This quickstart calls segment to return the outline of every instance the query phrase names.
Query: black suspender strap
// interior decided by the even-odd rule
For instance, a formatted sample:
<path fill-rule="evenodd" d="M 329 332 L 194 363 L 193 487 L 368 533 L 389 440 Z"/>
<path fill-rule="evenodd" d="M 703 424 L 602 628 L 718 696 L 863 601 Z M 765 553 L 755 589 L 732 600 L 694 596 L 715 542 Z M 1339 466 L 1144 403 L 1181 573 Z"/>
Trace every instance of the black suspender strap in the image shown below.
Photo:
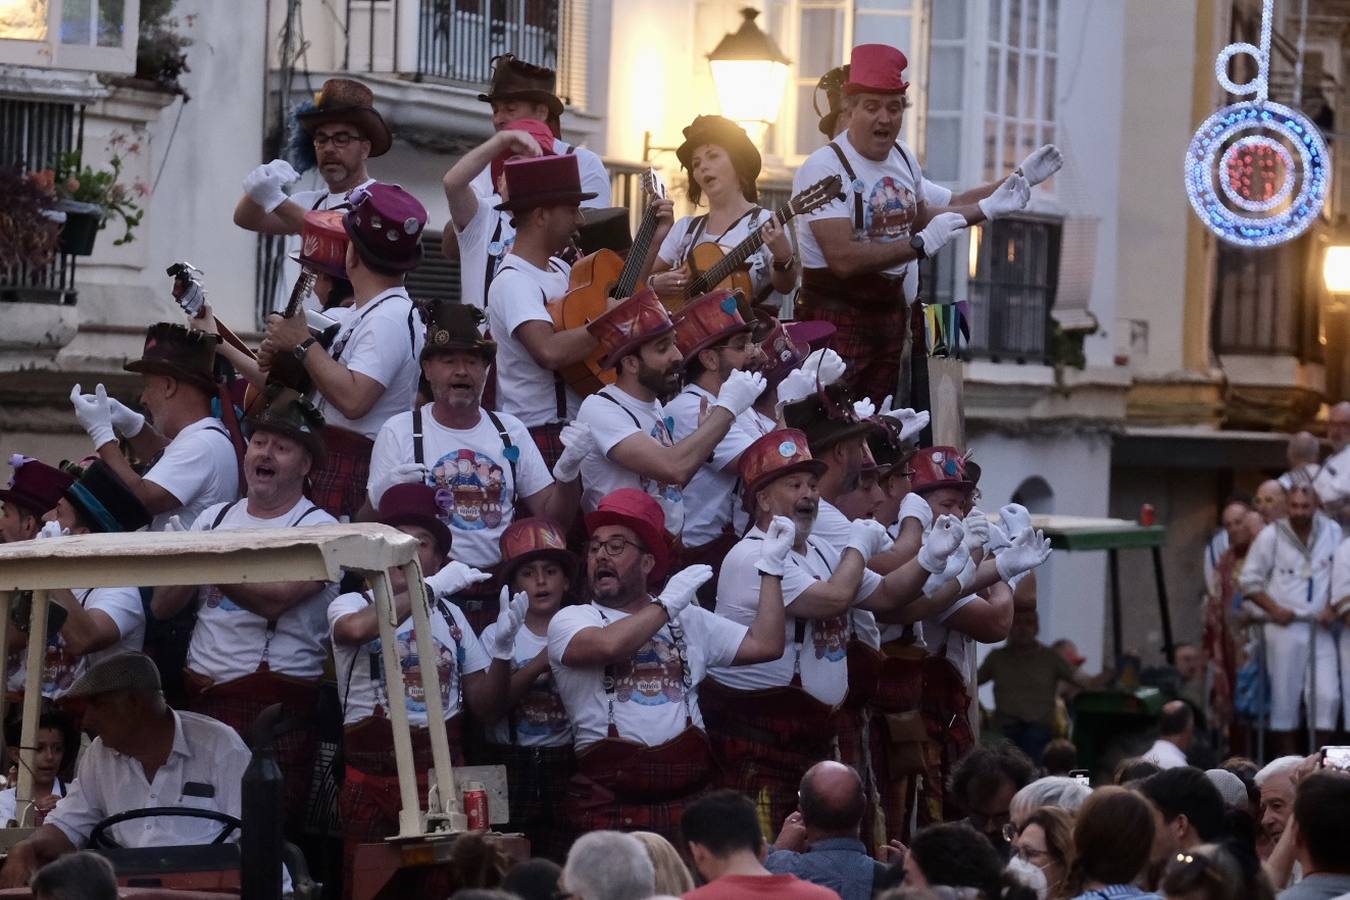
<path fill-rule="evenodd" d="M 312 206 L 311 205 L 310 211 L 318 211 L 322 206 L 331 194 L 326 191 L 321 193 Z"/>
<path fill-rule="evenodd" d="M 850 181 L 850 187 L 854 200 L 854 222 L 856 231 L 862 232 L 864 228 L 864 203 L 861 192 L 857 186 L 857 175 L 843 151 L 835 141 L 830 141 L 827 145 L 834 153 L 847 174 Z"/>
<path fill-rule="evenodd" d="M 504 425 L 496 412 L 485 408 L 483 411 L 492 423 L 498 434 L 503 446 L 503 453 L 510 467 L 515 495 L 519 496 L 519 484 L 517 478 L 516 458 L 520 455 L 518 450 L 515 454 L 510 452 L 514 446 Z"/>
<path fill-rule="evenodd" d="M 689 231 L 689 236 L 688 249 L 686 253 L 686 258 L 698 243 L 706 228 L 708 216 L 707 214 L 702 214 L 695 219 Z"/>
<path fill-rule="evenodd" d="M 419 465 L 424 465 L 423 435 L 423 423 L 421 405 L 415 405 L 412 412 L 413 462 Z"/>
<path fill-rule="evenodd" d="M 641 431 L 643 427 L 635 414 L 617 399 L 601 390 L 597 391 L 597 395 L 603 397 L 623 410 L 632 421 L 637 428 Z M 670 430 L 666 425 L 664 420 L 658 419 L 658 423 L 674 446 L 675 440 Z"/>
<path fill-rule="evenodd" d="M 213 530 L 217 528 L 230 511 L 242 501 L 242 498 L 231 502 L 223 506 L 215 518 L 209 530 Z"/>
<path fill-rule="evenodd" d="M 502 216 L 499 212 L 494 230 L 485 250 L 486 257 L 482 303 L 485 310 L 487 306 L 487 299 L 488 289 L 495 276 L 498 266 L 495 258 L 491 252 L 491 247 L 500 241 L 503 223 Z M 485 202 L 480 198 L 480 202 Z"/>

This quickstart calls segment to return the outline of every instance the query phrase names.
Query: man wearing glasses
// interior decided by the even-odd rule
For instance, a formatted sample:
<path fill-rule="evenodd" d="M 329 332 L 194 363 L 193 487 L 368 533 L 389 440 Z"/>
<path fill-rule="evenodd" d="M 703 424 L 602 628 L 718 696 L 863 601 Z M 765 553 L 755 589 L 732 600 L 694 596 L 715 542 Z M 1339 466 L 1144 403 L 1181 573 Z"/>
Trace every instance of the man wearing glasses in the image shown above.
<path fill-rule="evenodd" d="M 564 813 L 575 832 L 612 829 L 653 831 L 675 841 L 685 805 L 712 784 L 714 768 L 697 692 L 710 667 L 753 664 L 779 658 L 784 648 L 784 618 L 780 575 L 764 574 L 779 571 L 792 542 L 792 526 L 786 519 L 772 523 L 761 548 L 764 571 L 757 574 L 764 595 L 749 625 L 717 616 L 692 603 L 697 588 L 712 576 L 708 565 L 693 566 L 676 573 L 657 597 L 649 589 L 663 580 L 673 557 L 662 510 L 654 498 L 637 488 L 624 488 L 607 495 L 585 519 L 590 536 L 586 558 L 591 604 L 566 607 L 549 622 L 549 659 L 560 696 L 574 727 L 578 772 L 569 788 Z"/>

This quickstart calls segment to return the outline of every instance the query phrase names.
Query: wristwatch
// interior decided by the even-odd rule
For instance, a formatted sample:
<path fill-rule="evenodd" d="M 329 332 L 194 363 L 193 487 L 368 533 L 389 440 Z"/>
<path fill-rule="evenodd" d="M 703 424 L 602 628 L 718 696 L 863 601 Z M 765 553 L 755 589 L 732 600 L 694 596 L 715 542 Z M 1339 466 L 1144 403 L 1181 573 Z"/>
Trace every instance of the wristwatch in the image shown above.
<path fill-rule="evenodd" d="M 925 242 L 921 233 L 911 236 L 910 245 L 917 253 L 920 259 L 926 259 L 927 255 L 925 248 Z"/>
<path fill-rule="evenodd" d="M 303 361 L 309 348 L 317 343 L 317 338 L 310 336 L 300 344 L 293 348 L 292 352 L 297 361 Z"/>

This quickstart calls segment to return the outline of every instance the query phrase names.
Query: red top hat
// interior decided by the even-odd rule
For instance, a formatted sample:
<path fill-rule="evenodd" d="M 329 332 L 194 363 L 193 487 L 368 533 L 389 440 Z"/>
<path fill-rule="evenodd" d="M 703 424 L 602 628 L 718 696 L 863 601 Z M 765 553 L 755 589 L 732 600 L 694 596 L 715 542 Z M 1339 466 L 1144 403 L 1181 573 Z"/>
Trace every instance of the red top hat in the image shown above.
<path fill-rule="evenodd" d="M 621 488 L 603 497 L 596 510 L 585 515 L 585 525 L 589 534 L 606 525 L 621 525 L 634 531 L 648 552 L 655 557 L 656 563 L 649 577 L 649 582 L 658 582 L 665 576 L 671 561 L 671 547 L 665 528 L 664 513 L 655 499 L 647 493 L 636 488 Z"/>
<path fill-rule="evenodd" d="M 842 86 L 843 93 L 849 95 L 862 93 L 895 94 L 904 93 L 909 85 L 902 77 L 908 63 L 905 54 L 897 48 L 882 44 L 862 44 L 854 47 L 851 54 L 848 80 Z"/>
<path fill-rule="evenodd" d="M 759 438 L 743 451 L 738 464 L 738 472 L 744 485 L 743 496 L 748 509 L 757 492 L 776 479 L 798 472 L 806 472 L 820 476 L 827 470 L 827 464 L 813 458 L 810 451 L 806 434 L 800 430 L 790 428 L 776 430 Z"/>
<path fill-rule="evenodd" d="M 519 568 L 538 559 L 551 559 L 563 567 L 570 582 L 575 576 L 577 565 L 577 558 L 567 550 L 567 541 L 565 533 L 559 525 L 550 519 L 532 517 L 517 520 L 505 529 L 499 539 L 502 567 L 499 574 L 503 584 L 510 584 Z"/>
<path fill-rule="evenodd" d="M 41 516 L 56 506 L 58 501 L 75 479 L 71 474 L 34 459 L 16 454 L 8 460 L 14 471 L 7 489 L 0 491 L 0 502 L 18 506 L 35 516 Z"/>
<path fill-rule="evenodd" d="M 603 355 L 599 363 L 605 368 L 615 367 L 622 357 L 635 352 L 643 345 L 668 333 L 675 327 L 667 311 L 651 288 L 645 288 L 586 325 L 588 331 L 599 341 Z"/>
<path fill-rule="evenodd" d="M 965 456 L 956 448 L 949 446 L 935 446 L 921 450 L 912 457 L 911 464 L 914 474 L 911 479 L 911 490 L 917 493 L 924 493 L 941 488 L 952 488 L 969 491 L 975 489 L 975 483 L 967 477 Z"/>
<path fill-rule="evenodd" d="M 532 119 L 521 119 L 510 123 L 506 128 L 526 132 L 534 139 L 544 156 L 550 156 L 555 154 L 554 144 L 555 138 L 547 123 Z M 493 159 L 490 165 L 491 179 L 495 191 L 506 162 L 514 157 L 514 153 L 506 152 Z"/>
<path fill-rule="evenodd" d="M 443 555 L 449 555 L 452 543 L 451 533 L 440 517 L 440 508 L 436 501 L 436 490 L 422 483 L 402 483 L 389 487 L 379 502 L 377 521 L 395 527 L 402 525 L 412 525 L 424 528 L 433 535 L 439 552 Z"/>
<path fill-rule="evenodd" d="M 734 290 L 722 289 L 706 294 L 686 306 L 675 323 L 676 342 L 687 363 L 695 358 L 702 350 L 711 348 L 737 334 L 748 331 L 752 328 L 752 323 L 747 323 L 740 311 L 741 295 Z"/>
<path fill-rule="evenodd" d="M 427 222 L 427 212 L 420 202 L 397 184 L 376 183 L 364 188 L 359 188 L 349 193 L 348 202 L 352 205 L 343 218 L 344 229 L 362 257 L 383 267 L 403 272 L 417 268 L 422 259 L 421 234 Z"/>
<path fill-rule="evenodd" d="M 519 159 L 507 161 L 504 166 L 506 198 L 494 208 L 503 211 L 518 211 L 542 207 L 577 204 L 596 197 L 596 192 L 582 192 L 578 161 L 574 154 L 558 156 L 553 155 L 530 159 Z"/>
<path fill-rule="evenodd" d="M 349 241 L 343 222 L 345 212 L 341 210 L 313 210 L 305 212 L 302 230 L 302 244 L 299 253 L 292 255 L 292 259 L 308 269 L 346 280 L 345 256 Z"/>

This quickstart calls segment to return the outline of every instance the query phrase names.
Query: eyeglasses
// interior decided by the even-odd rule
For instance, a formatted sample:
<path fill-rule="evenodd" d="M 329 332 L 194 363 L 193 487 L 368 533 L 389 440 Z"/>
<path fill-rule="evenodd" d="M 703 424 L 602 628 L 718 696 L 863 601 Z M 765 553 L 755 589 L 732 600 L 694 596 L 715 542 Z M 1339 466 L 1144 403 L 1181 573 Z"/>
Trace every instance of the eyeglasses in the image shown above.
<path fill-rule="evenodd" d="M 1015 847 L 1015 854 L 1016 856 L 1026 862 L 1039 868 L 1043 868 L 1051 861 L 1051 854 L 1047 851 L 1036 850 L 1025 847 Z"/>
<path fill-rule="evenodd" d="M 347 147 L 354 141 L 365 140 L 361 135 L 351 132 L 338 132 L 331 134 L 316 134 L 313 138 L 313 143 L 316 148 L 322 149 L 330 144 L 341 150 Z"/>
<path fill-rule="evenodd" d="M 629 545 L 637 548 L 639 552 L 647 552 L 645 548 L 640 544 L 619 536 L 615 536 L 603 541 L 591 541 L 586 545 L 587 555 L 597 555 L 603 550 L 605 554 L 612 559 L 621 556 Z"/>

